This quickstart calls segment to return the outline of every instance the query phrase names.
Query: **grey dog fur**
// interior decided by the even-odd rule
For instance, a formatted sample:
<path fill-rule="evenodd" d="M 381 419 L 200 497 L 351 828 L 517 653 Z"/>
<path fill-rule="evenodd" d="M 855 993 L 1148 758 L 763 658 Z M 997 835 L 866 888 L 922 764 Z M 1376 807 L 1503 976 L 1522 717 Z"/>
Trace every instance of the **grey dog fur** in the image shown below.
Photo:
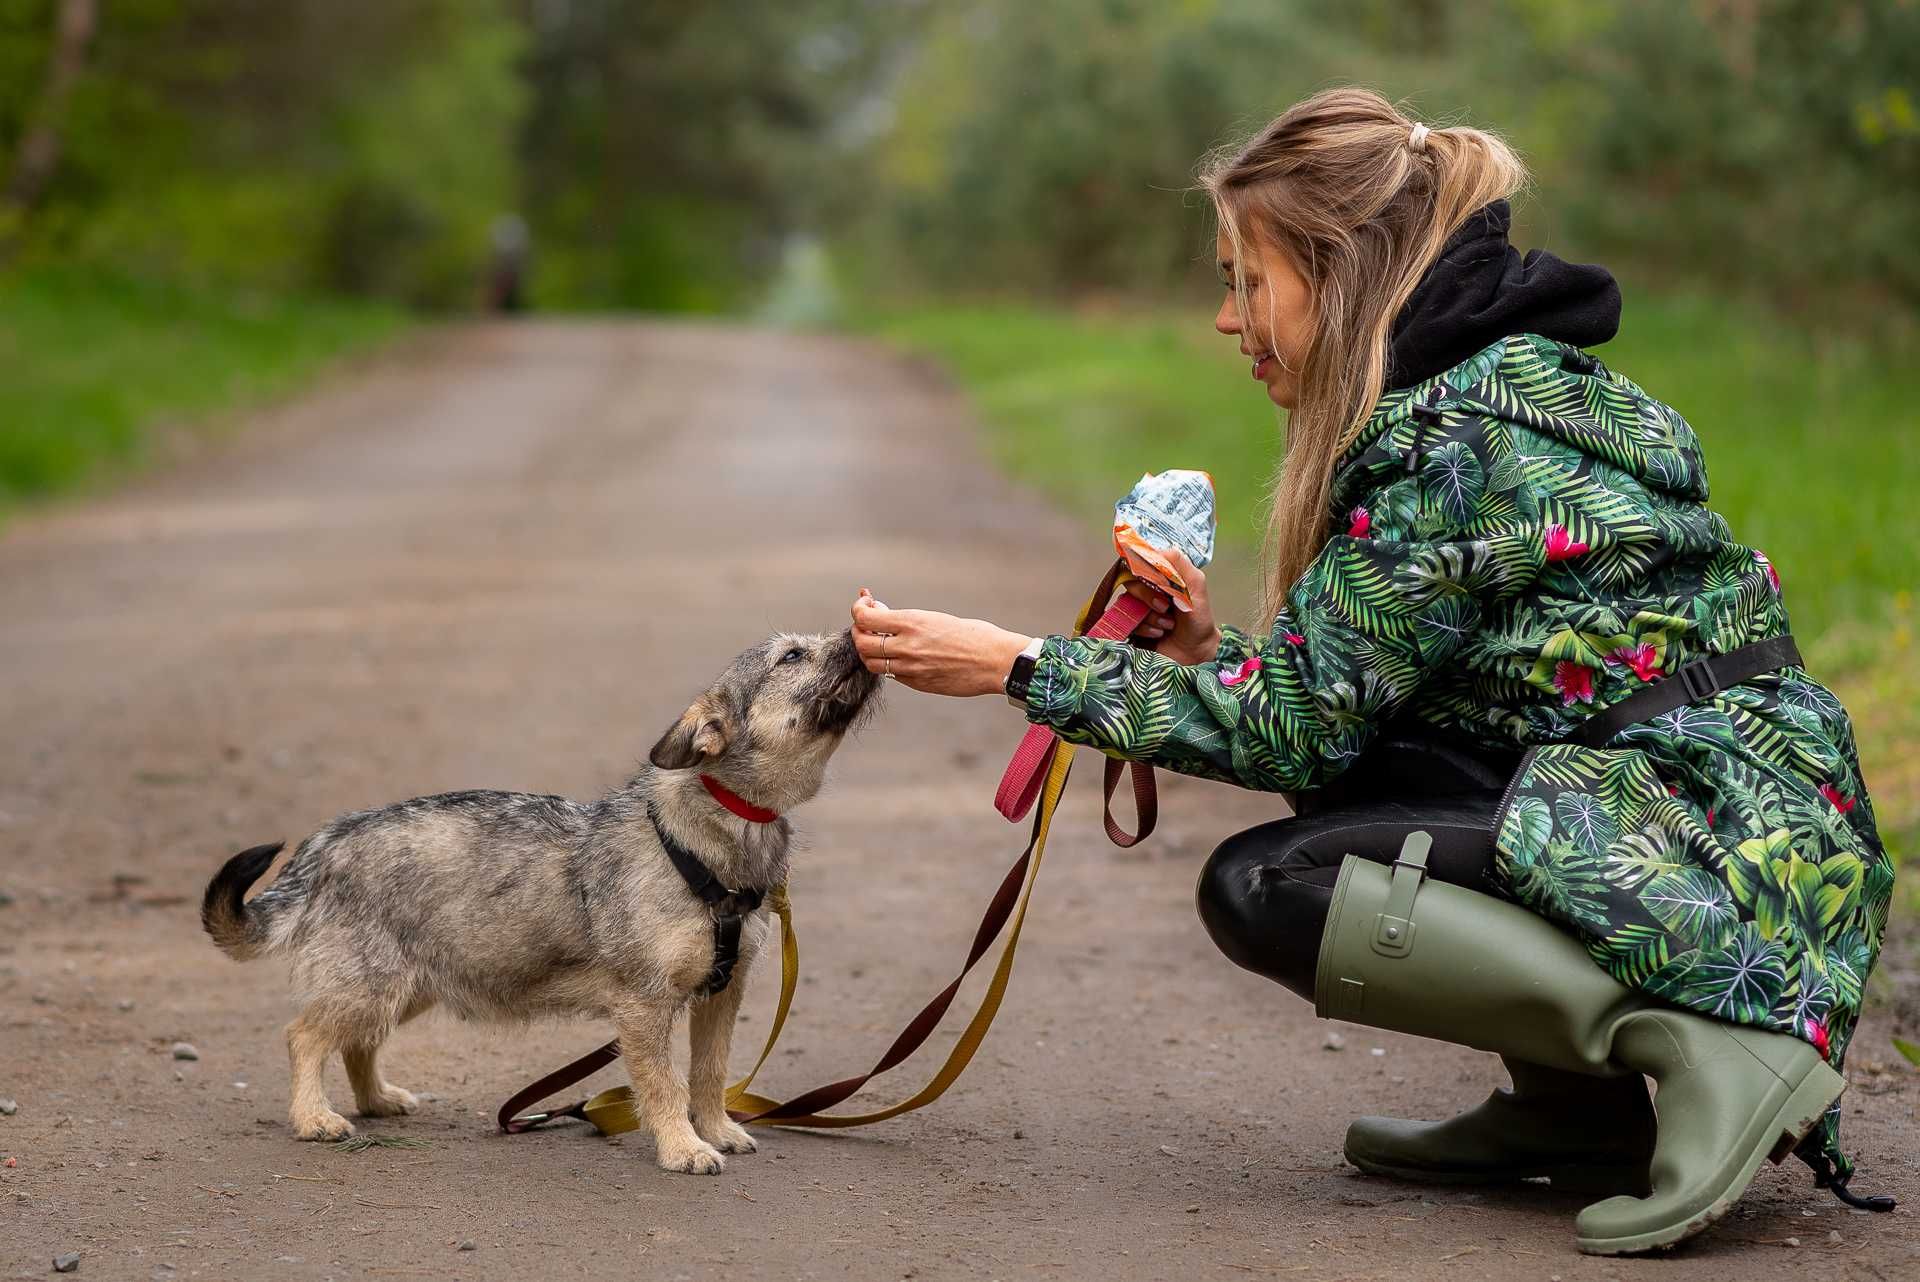
<path fill-rule="evenodd" d="M 726 1116 L 722 1097 L 731 1036 L 748 971 L 768 929 L 764 907 L 745 922 L 732 982 L 717 995 L 701 995 L 714 955 L 711 912 L 673 868 L 647 812 L 651 800 L 665 829 L 730 888 L 765 890 L 786 880 L 791 830 L 785 814 L 818 793 L 832 752 L 869 710 L 876 682 L 843 632 L 835 636 L 780 634 L 742 653 L 653 745 L 649 766 L 596 802 L 503 791 L 450 792 L 343 815 L 303 839 L 271 885 L 249 902 L 243 897 L 282 847 L 258 846 L 232 857 L 207 886 L 201 920 L 215 943 L 236 960 L 287 953 L 301 1013 L 286 1029 L 292 1069 L 291 1123 L 302 1139 L 338 1139 L 353 1132 L 323 1094 L 322 1069 L 329 1053 L 341 1053 L 362 1116 L 390 1116 L 414 1111 L 415 1097 L 380 1078 L 375 1056 L 394 1027 L 438 1005 L 467 1020 L 516 1021 L 559 1015 L 602 1015 L 616 1023 L 642 1126 L 653 1133 L 663 1169 L 717 1174 L 727 1152 L 753 1152 L 754 1140 Z M 751 823 L 723 808 L 697 780 L 703 772 L 781 819 Z M 690 1010 L 691 1071 L 681 1083 L 669 1057 L 674 1020 Z"/>

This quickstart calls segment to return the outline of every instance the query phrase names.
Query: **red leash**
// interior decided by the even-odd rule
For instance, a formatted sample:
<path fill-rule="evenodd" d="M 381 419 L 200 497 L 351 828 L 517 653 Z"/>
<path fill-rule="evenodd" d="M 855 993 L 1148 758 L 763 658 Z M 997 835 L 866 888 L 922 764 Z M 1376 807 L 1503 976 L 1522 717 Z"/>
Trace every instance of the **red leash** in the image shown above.
<path fill-rule="evenodd" d="M 1017 822 L 1027 814 L 1039 795 L 1059 743 L 1058 735 L 1046 726 L 1034 725 L 1028 729 L 1007 766 L 995 796 L 995 808 L 1010 821 Z M 1113 596 L 1127 567 L 1125 560 L 1116 560 L 1091 598 L 1079 621 L 1079 634 L 1095 639 L 1125 641 L 1137 631 L 1148 612 L 1146 604 L 1128 592 Z M 1103 781 L 1103 820 L 1109 840 L 1123 848 L 1137 844 L 1151 833 L 1157 821 L 1157 793 L 1151 767 L 1139 762 L 1129 762 L 1139 827 L 1132 835 L 1120 827 L 1110 808 L 1124 767 L 1121 760 L 1106 758 Z M 1104 606 L 1104 612 L 1088 627 L 1086 619 Z"/>

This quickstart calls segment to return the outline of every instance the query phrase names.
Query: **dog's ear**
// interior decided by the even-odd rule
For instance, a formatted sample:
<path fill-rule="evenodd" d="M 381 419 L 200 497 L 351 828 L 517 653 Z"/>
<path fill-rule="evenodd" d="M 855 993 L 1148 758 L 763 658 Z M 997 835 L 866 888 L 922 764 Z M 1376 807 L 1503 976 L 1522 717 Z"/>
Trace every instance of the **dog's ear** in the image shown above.
<path fill-rule="evenodd" d="M 655 767 L 666 770 L 688 769 L 716 759 L 725 752 L 730 740 L 724 710 L 704 695 L 687 710 L 650 750 L 649 760 Z"/>

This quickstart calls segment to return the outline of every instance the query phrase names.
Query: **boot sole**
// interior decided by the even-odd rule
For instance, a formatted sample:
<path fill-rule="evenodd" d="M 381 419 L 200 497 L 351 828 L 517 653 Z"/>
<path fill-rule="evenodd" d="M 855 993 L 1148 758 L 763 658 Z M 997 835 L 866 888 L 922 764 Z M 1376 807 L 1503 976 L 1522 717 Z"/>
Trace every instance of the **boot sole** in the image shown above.
<path fill-rule="evenodd" d="M 1646 1163 L 1633 1167 L 1613 1165 L 1524 1166 L 1485 1171 L 1397 1166 L 1359 1157 L 1348 1151 L 1344 1156 L 1349 1163 L 1364 1173 L 1405 1182 L 1444 1185 L 1502 1185 L 1543 1178 L 1549 1180 L 1556 1190 L 1587 1194 L 1630 1194 L 1643 1197 L 1649 1189 Z"/>
<path fill-rule="evenodd" d="M 1619 1255 L 1668 1249 L 1708 1228 L 1726 1213 L 1745 1192 L 1763 1160 L 1781 1163 L 1846 1089 L 1846 1080 L 1825 1063 L 1816 1063 L 1766 1122 L 1749 1129 L 1748 1154 L 1725 1191 L 1703 1210 L 1674 1223 L 1638 1234 L 1611 1238 L 1575 1237 L 1579 1252 L 1594 1255 Z"/>

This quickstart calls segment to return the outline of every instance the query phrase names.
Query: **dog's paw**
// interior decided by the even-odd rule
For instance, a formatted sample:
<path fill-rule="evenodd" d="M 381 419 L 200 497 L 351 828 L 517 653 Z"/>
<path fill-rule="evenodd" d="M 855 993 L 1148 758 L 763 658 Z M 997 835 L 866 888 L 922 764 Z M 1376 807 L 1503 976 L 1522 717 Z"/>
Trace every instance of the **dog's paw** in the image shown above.
<path fill-rule="evenodd" d="M 717 1175 L 725 1168 L 725 1160 L 715 1148 L 703 1141 L 695 1140 L 692 1144 L 660 1148 L 657 1164 L 664 1170 L 672 1172 L 705 1175 Z"/>
<path fill-rule="evenodd" d="M 353 1125 L 336 1112 L 325 1110 L 291 1119 L 298 1139 L 310 1141 L 333 1141 L 347 1138 L 355 1134 Z"/>
<path fill-rule="evenodd" d="M 721 1152 L 729 1154 L 757 1152 L 757 1140 L 743 1127 L 724 1116 L 715 1122 L 707 1123 L 696 1120 L 693 1125 L 701 1137 Z"/>
<path fill-rule="evenodd" d="M 408 1091 L 390 1084 L 383 1084 L 380 1093 L 361 1104 L 360 1113 L 367 1117 L 388 1117 L 406 1115 L 415 1112 L 420 1104 L 417 1097 Z"/>

